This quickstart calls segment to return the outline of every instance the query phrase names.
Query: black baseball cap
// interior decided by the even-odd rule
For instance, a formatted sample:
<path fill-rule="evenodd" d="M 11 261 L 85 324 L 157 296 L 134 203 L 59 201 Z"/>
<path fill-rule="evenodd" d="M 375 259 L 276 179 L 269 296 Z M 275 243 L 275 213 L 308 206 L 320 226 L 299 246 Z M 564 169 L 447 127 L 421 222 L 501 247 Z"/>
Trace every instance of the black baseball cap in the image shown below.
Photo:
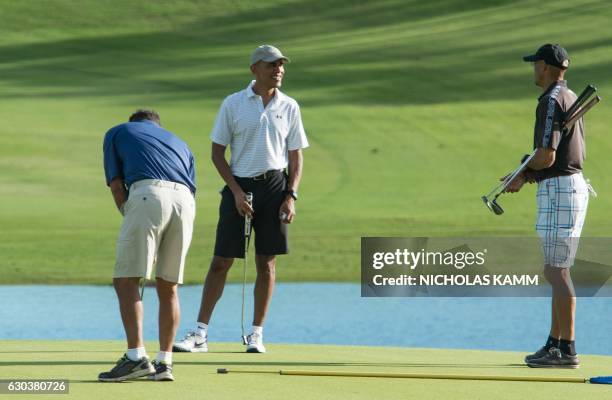
<path fill-rule="evenodd" d="M 563 47 L 558 44 L 550 44 L 550 43 L 542 46 L 537 50 L 535 54 L 522 57 L 525 62 L 534 62 L 542 60 L 547 64 L 563 69 L 568 69 L 570 62 L 569 57 L 567 51 Z"/>

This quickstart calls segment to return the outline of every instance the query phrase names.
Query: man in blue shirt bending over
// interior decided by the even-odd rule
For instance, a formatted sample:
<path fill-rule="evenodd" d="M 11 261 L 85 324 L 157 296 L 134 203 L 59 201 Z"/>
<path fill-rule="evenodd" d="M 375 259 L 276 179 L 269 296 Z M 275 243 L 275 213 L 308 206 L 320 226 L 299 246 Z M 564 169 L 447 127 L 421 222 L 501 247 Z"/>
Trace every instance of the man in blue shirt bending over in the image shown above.
<path fill-rule="evenodd" d="M 172 347 L 179 321 L 180 312 L 176 285 L 182 283 L 185 258 L 191 241 L 195 214 L 195 171 L 194 158 L 189 148 L 181 139 L 161 127 L 159 115 L 152 110 L 139 110 L 130 116 L 129 122 L 111 128 L 106 134 L 104 140 L 104 166 L 107 184 L 110 188 L 117 208 L 124 217 L 117 244 L 113 283 L 118 297 L 121 315 L 127 338 L 128 350 L 112 369 L 99 375 L 99 381 L 120 381 L 147 376 L 154 380 L 174 380 L 172 373 Z M 141 278 L 150 279 L 154 265 L 156 270 L 156 285 L 159 302 L 159 336 L 160 350 L 156 359 L 151 364 L 145 351 L 142 331 L 143 311 L 142 300 L 138 290 Z"/>

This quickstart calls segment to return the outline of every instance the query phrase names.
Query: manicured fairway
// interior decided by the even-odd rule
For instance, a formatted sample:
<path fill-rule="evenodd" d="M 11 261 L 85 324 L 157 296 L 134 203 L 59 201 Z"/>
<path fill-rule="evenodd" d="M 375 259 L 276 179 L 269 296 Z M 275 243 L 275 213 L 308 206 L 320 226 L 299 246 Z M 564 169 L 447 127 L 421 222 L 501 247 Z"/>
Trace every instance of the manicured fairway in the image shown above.
<path fill-rule="evenodd" d="M 611 394 L 611 386 L 569 383 L 551 383 L 365 378 L 280 376 L 272 374 L 236 374 L 220 375 L 215 372 L 217 368 L 248 370 L 292 370 L 454 374 L 559 377 L 578 377 L 611 374 L 612 357 L 600 356 L 582 356 L 583 366 L 577 370 L 537 370 L 528 368 L 521 364 L 524 354 L 511 352 L 472 351 L 373 347 L 324 346 L 268 344 L 268 354 L 245 354 L 240 344 L 213 343 L 209 354 L 175 354 L 175 382 L 150 382 L 143 380 L 120 383 L 97 383 L 96 379 L 98 372 L 110 368 L 123 351 L 123 343 L 110 341 L 77 342 L 63 341 L 6 341 L 0 343 L 0 379 L 14 378 L 64 378 L 70 380 L 70 398 L 90 400 L 116 398 L 179 399 L 184 400 L 201 398 L 218 399 L 250 399 L 255 398 L 278 399 L 403 399 L 408 398 L 431 399 L 536 399 L 553 398 L 604 399 Z M 147 343 L 149 354 L 154 355 L 155 343 Z"/>
<path fill-rule="evenodd" d="M 585 172 L 601 196 L 590 204 L 584 235 L 610 236 L 612 138 L 609 134 L 612 76 L 609 72 L 612 8 L 609 1 L 573 0 L 551 1 L 342 1 L 280 0 L 223 2 L 178 0 L 165 2 L 104 0 L 0 1 L 0 269 L 0 283 L 109 283 L 120 217 L 105 185 L 101 163 L 103 134 L 110 127 L 124 121 L 136 107 L 149 106 L 160 111 L 163 124 L 189 142 L 196 154 L 198 173 L 197 217 L 194 240 L 186 269 L 186 282 L 201 282 L 211 256 L 221 182 L 211 163 L 209 133 L 222 98 L 247 86 L 251 78 L 248 68 L 249 54 L 256 45 L 266 42 L 280 46 L 294 61 L 287 67 L 283 90 L 300 102 L 311 146 L 305 153 L 305 170 L 292 237 L 292 254 L 280 260 L 276 279 L 287 281 L 356 281 L 359 277 L 359 245 L 361 236 L 534 235 L 535 188 L 502 199 L 507 214 L 498 218 L 487 211 L 479 198 L 530 149 L 534 109 L 539 91 L 532 83 L 532 69 L 520 57 L 548 41 L 564 43 L 571 55 L 570 86 L 579 91 L 588 83 L 597 84 L 604 101 L 588 115 L 588 157 Z M 233 271 L 230 280 L 240 279 L 240 271 Z"/>

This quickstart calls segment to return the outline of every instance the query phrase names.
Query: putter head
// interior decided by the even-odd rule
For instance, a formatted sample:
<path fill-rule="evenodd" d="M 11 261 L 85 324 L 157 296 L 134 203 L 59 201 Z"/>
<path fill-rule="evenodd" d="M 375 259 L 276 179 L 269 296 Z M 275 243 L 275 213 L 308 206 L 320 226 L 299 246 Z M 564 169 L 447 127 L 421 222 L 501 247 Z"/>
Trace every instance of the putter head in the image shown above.
<path fill-rule="evenodd" d="M 486 196 L 482 196 L 481 198 L 484 203 L 488 208 L 490 211 L 494 212 L 493 208 L 492 207 L 491 203 Z"/>
<path fill-rule="evenodd" d="M 242 341 L 243 345 L 247 345 L 248 344 L 247 339 L 248 338 L 244 335 L 242 335 Z"/>
<path fill-rule="evenodd" d="M 486 206 L 487 206 L 489 210 L 497 215 L 500 215 L 504 213 L 504 211 L 501 206 L 497 203 L 496 199 L 495 199 L 491 202 L 486 196 L 482 196 L 481 198 Z"/>
<path fill-rule="evenodd" d="M 504 212 L 503 208 L 497 203 L 496 199 L 494 199 L 494 200 L 490 202 L 492 211 L 497 215 L 502 215 Z"/>

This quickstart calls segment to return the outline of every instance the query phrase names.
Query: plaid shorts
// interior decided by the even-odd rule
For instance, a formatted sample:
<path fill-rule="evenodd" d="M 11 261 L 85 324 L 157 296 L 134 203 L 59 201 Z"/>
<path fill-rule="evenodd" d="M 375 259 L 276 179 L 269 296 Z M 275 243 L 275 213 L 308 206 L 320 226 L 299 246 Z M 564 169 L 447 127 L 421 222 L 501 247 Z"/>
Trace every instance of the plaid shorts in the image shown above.
<path fill-rule="evenodd" d="M 579 241 L 587 210 L 589 193 L 587 184 L 581 173 L 571 175 L 554 177 L 544 180 L 538 183 L 537 200 L 538 209 L 536 227 L 541 242 L 545 264 L 557 267 L 568 268 L 573 265 Z"/>

